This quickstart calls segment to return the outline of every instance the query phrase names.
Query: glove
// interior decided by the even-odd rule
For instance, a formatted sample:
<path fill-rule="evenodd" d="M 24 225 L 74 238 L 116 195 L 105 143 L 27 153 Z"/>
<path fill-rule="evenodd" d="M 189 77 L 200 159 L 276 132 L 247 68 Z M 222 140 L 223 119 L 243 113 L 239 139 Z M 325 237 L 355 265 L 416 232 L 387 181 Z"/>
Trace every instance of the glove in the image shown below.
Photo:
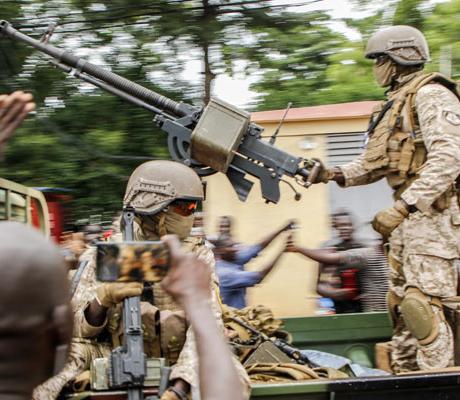
<path fill-rule="evenodd" d="M 161 397 L 160 400 L 182 400 L 175 392 L 169 389 L 165 391 Z M 187 399 L 187 395 L 184 393 L 183 392 L 184 399 Z M 179 393 L 181 393 L 180 391 Z"/>
<path fill-rule="evenodd" d="M 137 282 L 131 282 L 127 283 L 105 283 L 97 288 L 97 299 L 102 306 L 109 308 L 123 301 L 126 297 L 141 296 L 143 289 L 143 283 Z"/>
<path fill-rule="evenodd" d="M 90 372 L 88 369 L 77 376 L 74 380 L 72 387 L 75 392 L 82 392 L 89 388 L 90 386 L 91 379 Z"/>
<path fill-rule="evenodd" d="M 381 211 L 377 213 L 372 222 L 372 225 L 375 231 L 379 232 L 385 239 L 389 238 L 389 237 L 395 228 L 398 227 L 409 214 L 408 208 L 404 202 L 398 199 L 392 207 Z"/>
<path fill-rule="evenodd" d="M 320 159 L 314 158 L 311 160 L 316 162 L 320 164 L 318 173 L 315 178 L 309 182 L 312 184 L 323 183 L 327 183 L 334 178 L 335 173 L 334 168 L 326 168 L 324 164 Z"/>

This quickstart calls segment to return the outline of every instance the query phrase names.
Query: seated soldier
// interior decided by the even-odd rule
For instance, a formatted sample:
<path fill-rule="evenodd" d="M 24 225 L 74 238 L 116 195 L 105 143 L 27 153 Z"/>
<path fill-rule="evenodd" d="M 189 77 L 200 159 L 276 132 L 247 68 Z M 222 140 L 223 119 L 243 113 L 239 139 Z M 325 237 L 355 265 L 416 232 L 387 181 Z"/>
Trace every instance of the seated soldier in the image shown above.
<path fill-rule="evenodd" d="M 144 351 L 148 357 L 165 357 L 173 366 L 171 376 L 171 385 L 160 399 L 185 400 L 191 388 L 198 392 L 198 362 L 194 336 L 187 323 L 182 309 L 161 287 L 160 282 L 143 284 L 135 282 L 127 283 L 107 283 L 97 282 L 95 278 L 95 247 L 81 257 L 89 257 L 89 262 L 82 274 L 73 299 L 74 308 L 76 312 L 75 348 L 83 348 L 92 355 L 83 362 L 68 363 L 70 370 L 64 381 L 71 380 L 88 368 L 92 358 L 110 355 L 110 350 L 120 345 L 123 339 L 122 312 L 122 303 L 125 298 L 138 295 L 142 296 L 141 308 L 144 331 Z M 167 234 L 177 234 L 184 249 L 195 253 L 214 270 L 214 260 L 212 252 L 205 246 L 202 239 L 189 237 L 197 204 L 203 197 L 203 189 L 200 179 L 194 171 L 180 163 L 165 160 L 148 162 L 139 166 L 130 177 L 124 199 L 124 206 L 133 208 L 135 213 L 134 228 L 134 239 L 139 241 L 156 240 Z M 212 291 L 212 305 L 218 325 L 223 329 L 216 290 L 217 284 L 214 276 Z M 249 385 L 246 373 L 235 358 L 235 364 L 239 371 L 240 379 L 247 389 Z M 59 392 L 47 393 L 41 388 L 37 392 L 36 399 L 55 398 Z M 78 349 L 75 353 L 80 360 L 82 352 Z M 120 234 L 114 235 L 113 240 L 121 239 Z M 123 220 L 121 225 L 124 230 Z"/>

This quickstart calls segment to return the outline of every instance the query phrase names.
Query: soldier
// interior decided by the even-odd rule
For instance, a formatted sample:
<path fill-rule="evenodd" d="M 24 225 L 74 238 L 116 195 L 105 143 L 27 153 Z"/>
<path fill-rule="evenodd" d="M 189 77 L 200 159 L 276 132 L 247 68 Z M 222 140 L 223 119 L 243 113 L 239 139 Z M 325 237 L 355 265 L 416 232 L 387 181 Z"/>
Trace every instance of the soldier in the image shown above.
<path fill-rule="evenodd" d="M 373 226 L 389 243 L 389 262 L 391 267 L 390 290 L 387 298 L 394 325 L 391 360 L 394 372 L 447 367 L 453 365 L 453 335 L 444 317 L 441 302 L 443 298 L 457 295 L 457 274 L 455 263 L 459 256 L 460 218 L 458 199 L 458 180 L 460 169 L 460 103 L 456 83 L 437 73 L 423 73 L 423 68 L 429 57 L 428 45 L 422 33 L 410 26 L 393 26 L 376 32 L 368 41 L 365 57 L 375 60 L 374 75 L 380 86 L 389 88 L 387 92 L 388 101 L 380 105 L 373 114 L 368 131 L 366 148 L 363 154 L 349 164 L 332 168 L 323 168 L 316 182 L 334 181 L 344 187 L 367 184 L 385 177 L 394 191 L 394 207 L 378 212 L 373 221 Z"/>
<path fill-rule="evenodd" d="M 57 248 L 31 227 L 15 222 L 0 222 L 0 271 L 1 275 L 0 286 L 0 360 L 0 398 L 7 400 L 27 400 L 31 398 L 33 388 L 59 371 L 65 362 L 72 329 L 72 319 L 64 263 Z"/>
<path fill-rule="evenodd" d="M 74 346 L 72 348 L 74 356 L 62 374 L 36 391 L 36 399 L 46 399 L 55 398 L 66 382 L 75 378 L 88 367 L 92 358 L 107 356 L 112 348 L 117 347 L 122 341 L 121 303 L 125 297 L 142 295 L 141 307 L 144 330 L 144 350 L 148 357 L 165 356 L 173 366 L 171 376 L 172 386 L 162 395 L 162 400 L 185 400 L 192 386 L 193 391 L 198 391 L 198 363 L 193 333 L 188 328 L 183 311 L 161 287 L 159 282 L 144 286 L 138 282 L 124 283 L 100 283 L 95 280 L 95 248 L 91 249 L 81 257 L 89 258 L 89 263 L 82 275 L 73 299 L 75 318 Z M 203 200 L 203 189 L 201 181 L 194 171 L 179 163 L 165 160 L 148 162 L 139 166 L 132 174 L 128 183 L 124 199 L 124 206 L 134 208 L 136 216 L 134 223 L 134 240 L 156 240 L 167 234 L 176 234 L 181 241 L 184 249 L 193 252 L 214 270 L 214 259 L 212 253 L 204 244 L 202 239 L 189 237 L 193 222 L 193 215 L 199 201 Z M 223 332 L 223 326 L 217 293 L 214 289 L 218 288 L 215 275 L 213 279 L 212 306 L 217 320 Z M 248 389 L 249 381 L 243 368 L 235 358 L 240 378 Z M 160 325 L 155 323 L 160 319 Z M 158 328 L 162 334 L 157 333 Z"/>

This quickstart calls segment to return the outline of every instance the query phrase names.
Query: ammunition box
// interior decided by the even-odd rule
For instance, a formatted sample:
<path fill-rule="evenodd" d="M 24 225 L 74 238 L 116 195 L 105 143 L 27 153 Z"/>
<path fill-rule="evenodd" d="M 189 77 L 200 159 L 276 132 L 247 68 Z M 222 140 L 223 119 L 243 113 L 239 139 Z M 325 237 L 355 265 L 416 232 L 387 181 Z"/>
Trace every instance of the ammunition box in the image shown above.
<path fill-rule="evenodd" d="M 259 363 L 289 363 L 294 361 L 289 357 L 282 351 L 275 346 L 272 342 L 267 340 L 259 345 L 255 351 L 244 361 L 243 365 L 246 366 Z"/>
<path fill-rule="evenodd" d="M 93 360 L 90 367 L 91 385 L 92 390 L 98 391 L 111 389 L 109 383 L 110 363 L 108 358 L 98 358 Z M 157 387 L 160 385 L 161 371 L 166 366 L 166 362 L 164 358 L 149 358 L 147 361 L 147 366 L 146 377 L 144 381 L 144 387 Z"/>
<path fill-rule="evenodd" d="M 242 137 L 247 130 L 250 119 L 250 114 L 216 98 L 212 98 L 206 107 L 191 136 L 191 157 L 196 160 L 220 172 L 226 173 L 234 155 L 235 150 L 239 147 Z"/>

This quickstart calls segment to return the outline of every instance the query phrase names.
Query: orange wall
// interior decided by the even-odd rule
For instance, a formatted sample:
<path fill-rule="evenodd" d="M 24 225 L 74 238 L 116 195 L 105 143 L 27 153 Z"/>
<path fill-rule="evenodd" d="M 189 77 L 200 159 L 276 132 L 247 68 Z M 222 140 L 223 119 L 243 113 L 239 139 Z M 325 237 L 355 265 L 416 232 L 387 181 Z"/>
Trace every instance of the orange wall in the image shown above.
<path fill-rule="evenodd" d="M 330 237 L 327 186 L 320 183 L 306 190 L 290 179 L 298 191 L 302 192 L 302 200 L 294 201 L 294 192 L 285 184 L 281 182 L 281 201 L 277 204 L 266 204 L 261 196 L 258 182 L 254 185 L 246 202 L 240 202 L 224 174 L 216 174 L 207 178 L 207 198 L 203 208 L 206 214 L 206 228 L 208 233 L 212 234 L 216 233 L 216 223 L 219 216 L 228 215 L 235 217 L 236 223 L 235 232 L 237 240 L 247 244 L 255 243 L 291 218 L 297 219 L 301 227 L 295 233 L 296 239 L 307 246 L 315 247 Z M 268 276 L 264 282 L 248 291 L 248 304 L 264 304 L 273 309 L 277 316 L 309 316 L 315 311 L 317 270 L 316 264 L 296 254 L 285 254 L 276 269 Z M 309 158 L 316 157 L 325 159 L 325 133 L 348 132 L 363 131 L 367 125 L 367 119 L 342 121 L 318 121 L 285 123 L 276 145 L 294 155 Z M 271 258 L 277 248 L 282 245 L 281 239 L 265 250 L 262 255 L 248 265 L 247 269 L 257 269 Z M 307 136 L 317 147 L 307 151 L 301 149 L 298 144 Z M 276 127 L 276 124 L 266 124 L 264 136 L 271 134 Z"/>

